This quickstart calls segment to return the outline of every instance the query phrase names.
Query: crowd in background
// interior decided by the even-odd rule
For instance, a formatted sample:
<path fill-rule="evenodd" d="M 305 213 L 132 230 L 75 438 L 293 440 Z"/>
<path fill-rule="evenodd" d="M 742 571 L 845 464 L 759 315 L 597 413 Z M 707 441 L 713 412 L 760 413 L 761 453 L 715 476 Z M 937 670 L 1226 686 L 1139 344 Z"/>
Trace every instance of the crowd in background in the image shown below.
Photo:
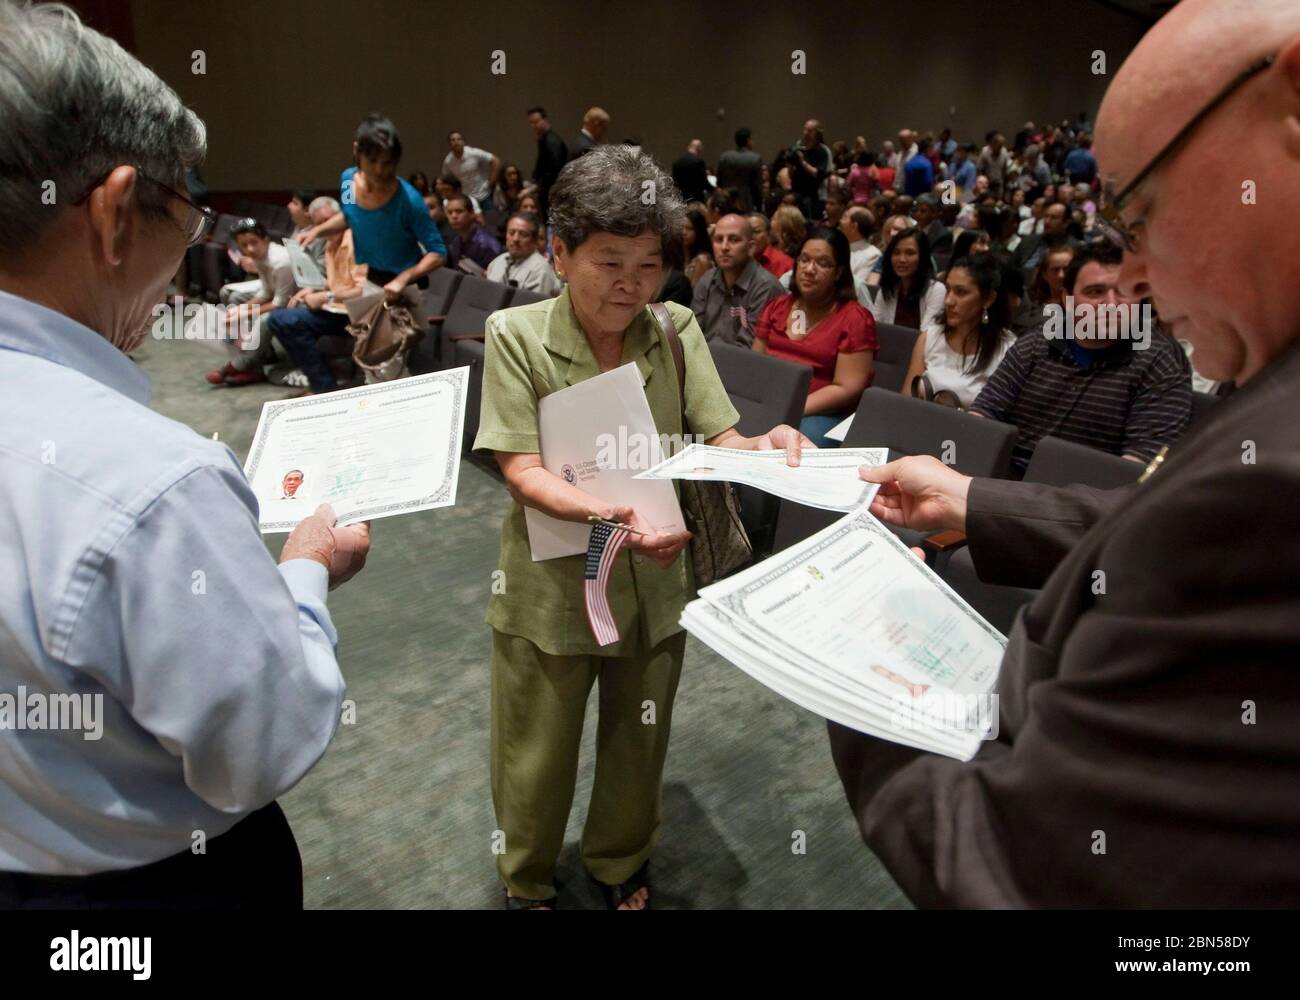
<path fill-rule="evenodd" d="M 671 177 L 687 205 L 686 223 L 667 253 L 657 299 L 691 306 L 706 336 L 813 368 L 802 428 L 819 447 L 836 445 L 826 434 L 852 414 L 873 377 L 880 325 L 919 331 L 902 392 L 1011 422 L 1023 430 L 1014 465 L 1021 473 L 1037 439 L 1048 432 L 1145 462 L 1178 435 L 1191 417 L 1192 373 L 1184 353 L 1159 330 L 1138 348 L 1104 328 L 1073 340 L 1042 335 L 1053 308 L 1063 317 L 1076 304 L 1135 306 L 1118 292 L 1118 258 L 1099 223 L 1100 181 L 1085 120 L 1042 126 L 1028 120 L 1011 141 L 991 130 L 978 143 L 906 128 L 872 150 L 863 136 L 828 143 L 817 119 L 805 120 L 798 139 L 767 159 L 756 150 L 751 129 L 736 130 L 733 147 L 711 164 L 698 137 L 671 164 Z M 382 276 L 389 296 L 422 286 L 430 269 L 441 265 L 549 296 L 561 293 L 552 230 L 546 225 L 549 191 L 566 165 L 606 141 L 611 116 L 600 107 L 589 108 L 574 139 L 566 144 L 541 106 L 525 114 L 538 148 L 531 172 L 471 143 L 463 130 L 447 133 L 448 152 L 432 182 L 422 169 L 400 177 L 401 141 L 392 122 L 373 114 L 357 129 L 355 166 L 344 172 L 340 190 L 359 175 L 363 186 L 400 193 L 404 216 L 373 232 L 368 212 L 340 210 L 337 200 L 296 193 L 289 204 L 298 237 L 323 262 L 326 242 L 362 223 L 364 252 L 336 245 L 335 274 L 348 275 L 354 263 Z M 284 340 L 284 380 L 313 392 L 349 385 L 346 357 L 329 368 L 317 347 L 318 337 L 347 327 L 341 300 L 357 293 L 358 281 L 340 276 L 338 288 L 324 295 L 294 291 L 282 249 L 237 233 L 243 265 L 260 279 L 227 286 L 222 301 L 280 311 L 254 355 L 234 350 L 231 363 L 207 375 L 214 384 L 243 385 L 274 368 L 276 341 Z M 1010 356 L 996 403 L 980 395 Z M 428 220 L 409 217 L 410 206 L 421 206 Z M 621 144 L 641 147 L 634 135 Z"/>

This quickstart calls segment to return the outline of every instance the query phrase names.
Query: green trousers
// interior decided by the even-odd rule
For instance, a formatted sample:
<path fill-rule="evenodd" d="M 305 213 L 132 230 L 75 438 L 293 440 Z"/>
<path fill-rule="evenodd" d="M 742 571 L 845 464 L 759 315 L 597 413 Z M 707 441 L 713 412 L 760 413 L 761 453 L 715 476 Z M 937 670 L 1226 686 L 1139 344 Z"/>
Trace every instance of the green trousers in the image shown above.
<path fill-rule="evenodd" d="M 585 708 L 592 685 L 599 679 L 599 710 L 594 784 L 581 842 L 584 866 L 596 880 L 612 885 L 628 880 L 653 853 L 660 835 L 662 778 L 674 701 L 684 654 L 686 633 L 679 632 L 639 656 L 548 655 L 527 639 L 494 631 L 492 667 L 491 780 L 497 824 L 505 839 L 495 838 L 499 876 L 514 897 L 547 900 L 555 895 L 554 870 L 560 852 L 574 793 Z"/>

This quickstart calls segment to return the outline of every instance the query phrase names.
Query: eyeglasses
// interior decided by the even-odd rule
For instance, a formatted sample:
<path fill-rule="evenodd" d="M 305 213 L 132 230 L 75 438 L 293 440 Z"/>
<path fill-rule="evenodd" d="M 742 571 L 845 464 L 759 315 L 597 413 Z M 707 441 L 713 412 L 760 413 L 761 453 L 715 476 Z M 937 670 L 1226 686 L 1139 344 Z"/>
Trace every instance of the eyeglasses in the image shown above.
<path fill-rule="evenodd" d="M 182 201 L 188 207 L 188 214 L 184 224 L 178 224 L 186 236 L 188 246 L 192 246 L 202 241 L 214 228 L 217 220 L 215 214 L 212 210 L 197 204 L 185 195 L 151 177 L 136 166 L 137 175 L 153 184 L 168 194 Z M 87 201 L 95 189 L 102 185 L 116 166 L 102 175 L 89 185 L 85 192 L 73 201 L 72 205 L 80 205 Z"/>
<path fill-rule="evenodd" d="M 1253 63 L 1231 81 L 1181 129 L 1131 181 L 1117 193 L 1112 193 L 1113 183 L 1108 181 L 1103 187 L 1103 201 L 1094 218 L 1094 223 L 1108 239 L 1128 252 L 1137 252 L 1140 242 L 1139 223 L 1132 226 L 1125 223 L 1120 213 L 1134 192 L 1207 117 L 1248 81 L 1271 66 L 1277 56 L 1269 55 Z"/>

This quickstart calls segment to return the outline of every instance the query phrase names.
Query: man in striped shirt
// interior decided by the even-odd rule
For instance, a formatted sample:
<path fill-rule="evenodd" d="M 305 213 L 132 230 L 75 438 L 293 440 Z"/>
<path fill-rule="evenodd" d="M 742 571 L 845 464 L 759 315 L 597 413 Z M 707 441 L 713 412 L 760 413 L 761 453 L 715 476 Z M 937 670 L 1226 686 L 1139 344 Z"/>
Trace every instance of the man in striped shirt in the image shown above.
<path fill-rule="evenodd" d="M 1118 339 L 1117 317 L 1104 307 L 1119 306 L 1127 309 L 1139 303 L 1120 292 L 1120 251 L 1107 243 L 1084 248 L 1071 262 L 1064 285 L 1074 302 L 1073 313 L 1091 312 L 1093 319 L 1086 337 L 1073 334 L 1073 315 L 1022 336 L 1013 346 L 972 405 L 971 412 L 1015 425 L 1019 432 L 1011 458 L 1012 475 L 1021 478 L 1038 441 L 1048 434 L 1145 463 L 1179 436 L 1191 420 L 1191 370 L 1185 353 L 1173 339 L 1143 321 L 1123 339 Z"/>

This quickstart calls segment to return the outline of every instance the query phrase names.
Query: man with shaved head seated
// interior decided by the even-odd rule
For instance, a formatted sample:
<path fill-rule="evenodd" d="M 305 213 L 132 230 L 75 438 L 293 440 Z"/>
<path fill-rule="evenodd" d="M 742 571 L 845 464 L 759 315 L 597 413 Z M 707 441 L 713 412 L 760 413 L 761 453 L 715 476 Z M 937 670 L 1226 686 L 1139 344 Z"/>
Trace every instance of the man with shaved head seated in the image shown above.
<path fill-rule="evenodd" d="M 865 840 L 916 904 L 945 907 L 1300 907 L 1300 705 L 1296 650 L 1300 607 L 1300 543 L 1295 514 L 1300 488 L 1300 279 L 1300 4 L 1293 0 L 1184 0 L 1152 28 L 1115 76 L 1100 109 L 1094 136 L 1108 233 L 1126 249 L 1119 277 L 1124 296 L 1151 299 L 1166 329 L 1193 346 L 1192 364 L 1207 378 L 1235 381 L 1237 391 L 1203 415 L 1136 484 L 1112 492 L 971 479 L 929 457 L 907 458 L 861 474 L 884 485 L 872 511 L 893 525 L 966 531 L 976 568 L 985 582 L 1043 588 L 1013 624 L 1000 676 L 1000 730 L 970 762 L 923 754 L 831 725 L 832 755 Z"/>

